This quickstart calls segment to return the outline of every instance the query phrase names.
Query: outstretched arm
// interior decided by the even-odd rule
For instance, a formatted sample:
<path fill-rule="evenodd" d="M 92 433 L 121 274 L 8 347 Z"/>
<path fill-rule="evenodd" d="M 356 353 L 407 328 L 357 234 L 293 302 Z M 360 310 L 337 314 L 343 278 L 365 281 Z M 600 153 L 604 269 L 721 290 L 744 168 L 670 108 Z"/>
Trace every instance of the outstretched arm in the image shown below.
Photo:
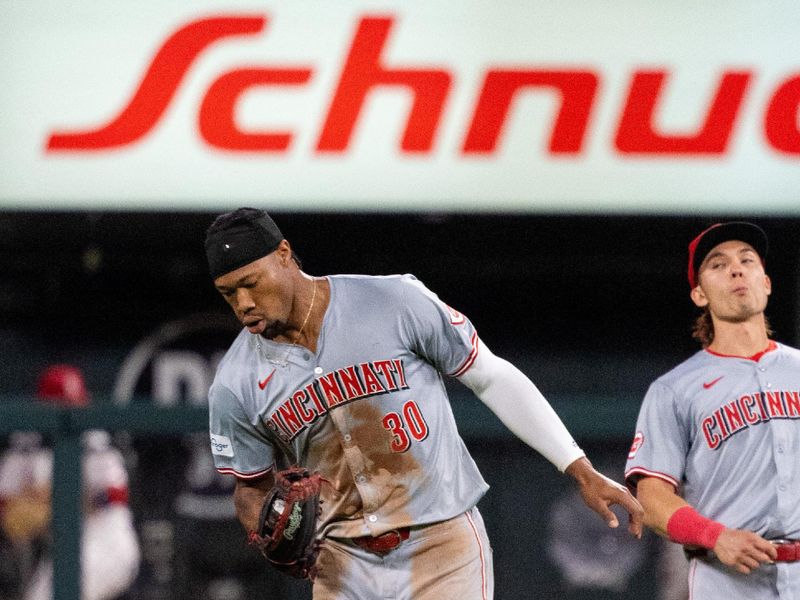
<path fill-rule="evenodd" d="M 742 573 L 747 574 L 760 565 L 775 559 L 778 553 L 772 544 L 754 532 L 728 528 L 699 514 L 682 498 L 678 495 L 670 483 L 654 477 L 646 477 L 639 480 L 637 486 L 637 495 L 645 510 L 645 524 L 661 535 L 677 543 L 703 547 L 713 551 L 722 563 L 731 567 Z"/>
<path fill-rule="evenodd" d="M 517 437 L 539 452 L 561 471 L 566 472 L 577 480 L 583 498 L 587 505 L 601 515 L 612 528 L 618 526 L 618 521 L 608 507 L 612 504 L 619 504 L 627 510 L 630 516 L 629 530 L 636 537 L 641 537 L 643 509 L 623 486 L 612 481 L 596 471 L 571 436 L 563 423 L 533 382 L 511 363 L 494 355 L 480 340 L 477 356 L 472 366 L 459 379 L 479 397 Z"/>

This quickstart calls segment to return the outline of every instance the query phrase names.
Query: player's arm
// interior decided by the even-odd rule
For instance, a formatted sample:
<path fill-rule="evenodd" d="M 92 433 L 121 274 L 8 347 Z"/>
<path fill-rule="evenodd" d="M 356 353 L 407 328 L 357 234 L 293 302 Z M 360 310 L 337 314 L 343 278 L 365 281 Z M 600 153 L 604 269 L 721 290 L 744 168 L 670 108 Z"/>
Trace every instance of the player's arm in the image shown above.
<path fill-rule="evenodd" d="M 235 475 L 234 504 L 237 517 L 248 533 L 259 529 L 258 525 L 260 510 L 266 495 L 273 483 L 273 470 L 268 466 L 272 464 L 273 449 L 255 428 L 236 394 L 224 385 L 215 381 L 209 391 L 209 399 L 211 450 L 217 472 Z"/>
<path fill-rule="evenodd" d="M 259 516 L 266 495 L 273 483 L 273 475 L 271 471 L 263 477 L 252 479 L 245 479 L 237 478 L 234 493 L 234 503 L 237 517 L 247 533 L 259 530 Z"/>
<path fill-rule="evenodd" d="M 777 557 L 777 551 L 773 545 L 754 532 L 727 528 L 723 525 L 701 515 L 677 494 L 672 484 L 656 477 L 644 477 L 637 482 L 637 496 L 645 511 L 644 524 L 656 532 L 674 542 L 713 550 L 720 561 L 742 573 L 748 574 L 762 563 L 768 562 Z"/>
<path fill-rule="evenodd" d="M 612 481 L 596 471 L 571 436 L 561 420 L 533 382 L 511 363 L 494 355 L 480 340 L 477 355 L 471 367 L 458 378 L 478 396 L 517 437 L 539 452 L 561 471 L 567 473 L 577 481 L 582 496 L 587 505 L 603 517 L 610 527 L 618 527 L 618 520 L 608 506 L 618 503 L 627 510 L 630 516 L 629 531 L 637 537 L 641 537 L 643 509 L 624 486 Z"/>

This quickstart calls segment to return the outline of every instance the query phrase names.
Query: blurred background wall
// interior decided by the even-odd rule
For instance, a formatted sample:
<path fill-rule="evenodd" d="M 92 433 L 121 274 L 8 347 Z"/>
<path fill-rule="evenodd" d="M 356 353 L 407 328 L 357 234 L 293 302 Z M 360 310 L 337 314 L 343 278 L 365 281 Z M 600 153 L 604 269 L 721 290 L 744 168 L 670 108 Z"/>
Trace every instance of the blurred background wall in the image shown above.
<path fill-rule="evenodd" d="M 686 245 L 702 229 L 718 220 L 751 219 L 767 230 L 772 248 L 766 265 L 775 285 L 768 313 L 779 342 L 800 344 L 800 198 L 800 68 L 791 25 L 800 15 L 795 2 L 707 4 L 641 2 L 401 2 L 214 2 L 72 3 L 40 0 L 0 4 L 0 266 L 0 394 L 4 402 L 28 401 L 42 367 L 60 361 L 80 366 L 97 403 L 112 405 L 202 406 L 215 364 L 238 328 L 208 279 L 201 242 L 215 214 L 244 204 L 270 210 L 311 274 L 411 272 L 474 322 L 487 345 L 517 363 L 543 390 L 601 470 L 620 480 L 639 404 L 649 382 L 698 348 L 688 335 L 694 314 L 686 281 Z M 632 598 L 667 593 L 676 576 L 662 574 L 670 559 L 652 534 L 639 543 L 608 531 L 576 503 L 571 486 L 543 459 L 520 443 L 456 383 L 451 391 L 460 429 L 493 488 L 481 503 L 495 551 L 497 598 Z M 128 435 L 121 429 L 114 440 L 125 451 L 144 562 L 130 598 L 303 597 L 309 590 L 277 577 L 241 549 L 244 537 L 231 517 L 230 481 L 212 472 L 204 434 L 177 436 Z"/>

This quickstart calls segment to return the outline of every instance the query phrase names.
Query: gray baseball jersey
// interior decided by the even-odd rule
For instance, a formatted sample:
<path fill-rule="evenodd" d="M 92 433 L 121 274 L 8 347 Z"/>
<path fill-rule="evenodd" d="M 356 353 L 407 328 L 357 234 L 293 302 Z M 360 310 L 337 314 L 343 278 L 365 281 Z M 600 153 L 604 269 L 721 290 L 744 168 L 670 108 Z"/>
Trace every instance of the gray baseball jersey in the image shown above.
<path fill-rule="evenodd" d="M 749 358 L 720 355 L 707 350 L 701 351 L 652 383 L 643 401 L 626 467 L 626 481 L 633 483 L 641 476 L 657 477 L 674 485 L 681 495 L 702 514 L 731 528 L 751 530 L 768 539 L 800 538 L 800 370 L 800 350 L 771 342 L 768 351 Z M 718 565 L 702 565 L 694 576 L 707 575 L 695 585 L 708 587 L 711 593 L 730 592 L 729 597 L 800 598 L 800 564 L 765 565 L 756 577 L 741 576 Z M 763 591 L 768 589 L 789 590 L 778 596 Z M 773 579 L 765 578 L 764 573 L 773 573 Z"/>
<path fill-rule="evenodd" d="M 476 357 L 478 337 L 468 318 L 449 307 L 411 275 L 382 277 L 339 275 L 329 277 L 330 299 L 314 353 L 303 347 L 279 344 L 242 330 L 221 362 L 209 393 L 211 446 L 217 470 L 244 478 L 258 477 L 274 466 L 296 463 L 321 472 L 330 485 L 323 485 L 322 532 L 335 537 L 375 536 L 399 527 L 438 522 L 457 516 L 475 505 L 488 488 L 459 436 L 441 374 L 459 375 L 467 370 Z"/>

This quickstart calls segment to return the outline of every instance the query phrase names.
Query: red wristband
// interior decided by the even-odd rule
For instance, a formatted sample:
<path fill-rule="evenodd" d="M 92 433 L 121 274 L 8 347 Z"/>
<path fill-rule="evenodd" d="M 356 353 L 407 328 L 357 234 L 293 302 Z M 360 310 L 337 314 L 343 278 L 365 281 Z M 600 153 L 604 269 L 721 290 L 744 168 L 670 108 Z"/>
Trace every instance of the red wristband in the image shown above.
<path fill-rule="evenodd" d="M 667 525 L 667 532 L 671 541 L 682 544 L 698 546 L 709 549 L 713 549 L 719 536 L 726 527 L 722 524 L 702 516 L 690 506 L 684 506 L 675 511 L 669 519 Z"/>

